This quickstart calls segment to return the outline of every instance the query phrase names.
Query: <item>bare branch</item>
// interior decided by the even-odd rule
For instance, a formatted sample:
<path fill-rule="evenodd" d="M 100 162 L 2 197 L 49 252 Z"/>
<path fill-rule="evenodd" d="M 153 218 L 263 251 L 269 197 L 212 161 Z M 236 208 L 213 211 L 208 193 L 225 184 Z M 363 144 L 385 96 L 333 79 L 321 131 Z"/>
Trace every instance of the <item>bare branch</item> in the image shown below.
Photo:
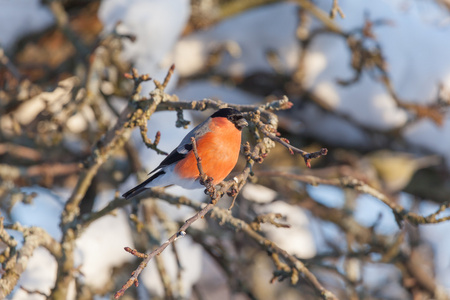
<path fill-rule="evenodd" d="M 335 18 L 336 14 L 339 14 L 342 19 L 346 18 L 341 8 L 339 7 L 338 0 L 333 0 L 333 4 L 332 8 L 330 12 L 330 18 L 333 19 Z"/>
<path fill-rule="evenodd" d="M 257 231 L 261 230 L 261 223 L 269 223 L 275 226 L 276 227 L 286 228 L 290 228 L 290 224 L 281 224 L 274 220 L 284 217 L 281 214 L 277 213 L 267 213 L 269 214 L 258 215 L 250 225 L 251 226 L 253 230 Z"/>

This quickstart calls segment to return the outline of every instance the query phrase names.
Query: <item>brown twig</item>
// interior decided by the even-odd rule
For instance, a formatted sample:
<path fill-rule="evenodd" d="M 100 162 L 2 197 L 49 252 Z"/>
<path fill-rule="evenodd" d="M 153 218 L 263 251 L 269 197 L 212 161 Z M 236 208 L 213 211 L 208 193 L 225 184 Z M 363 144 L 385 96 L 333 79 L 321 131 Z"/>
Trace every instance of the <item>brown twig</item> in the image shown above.
<path fill-rule="evenodd" d="M 12 180 L 23 179 L 28 179 L 32 177 L 43 177 L 47 179 L 52 179 L 55 177 L 64 176 L 68 175 L 73 174 L 79 171 L 80 167 L 78 163 L 62 164 L 58 163 L 52 164 L 47 164 L 46 163 L 42 164 L 28 167 L 5 165 L 0 163 L 0 178 Z"/>
<path fill-rule="evenodd" d="M 251 113 L 250 117 L 260 131 L 267 137 L 274 141 L 278 142 L 289 150 L 292 155 L 296 153 L 300 154 L 303 158 L 308 168 L 311 168 L 311 159 L 318 158 L 322 156 L 327 155 L 328 151 L 325 147 L 320 150 L 315 152 L 309 153 L 305 151 L 291 145 L 289 141 L 285 138 L 279 137 L 279 134 L 273 126 L 264 123 L 257 118 L 255 120 L 255 115 Z"/>
<path fill-rule="evenodd" d="M 140 252 L 135 249 L 133 249 L 129 247 L 125 247 L 124 249 L 127 253 L 128 252 L 133 255 L 139 258 L 142 258 L 143 259 L 147 257 L 147 254 L 143 253 Z"/>
<path fill-rule="evenodd" d="M 171 78 L 175 69 L 175 64 L 172 64 L 165 78 L 164 79 L 162 86 L 163 91 L 167 86 L 170 81 Z"/>
<path fill-rule="evenodd" d="M 168 153 L 162 150 L 161 150 L 157 147 L 159 143 L 161 135 L 160 131 L 157 131 L 154 142 L 153 142 L 148 138 L 147 133 L 148 129 L 147 126 L 147 122 L 145 122 L 139 127 L 140 129 L 140 131 L 142 139 L 144 143 L 147 147 L 155 151 L 157 154 L 168 155 Z"/>
<path fill-rule="evenodd" d="M 15 157 L 22 159 L 25 159 L 34 161 L 38 161 L 42 158 L 42 154 L 38 151 L 32 148 L 15 144 L 9 143 L 1 143 L 0 146 L 0 155 L 8 154 Z"/>
<path fill-rule="evenodd" d="M 48 295 L 45 293 L 41 291 L 35 290 L 30 290 L 22 286 L 20 286 L 20 289 L 24 291 L 28 294 L 35 294 L 46 297 L 47 299 L 49 295 Z"/>
<path fill-rule="evenodd" d="M 277 213 L 267 213 L 269 214 L 258 215 L 250 225 L 254 231 L 260 231 L 261 229 L 261 223 L 268 223 L 280 228 L 290 228 L 290 224 L 281 224 L 274 220 L 284 217 L 281 214 Z"/>
<path fill-rule="evenodd" d="M 323 23 L 323 24 L 327 29 L 328 30 L 332 32 L 338 33 L 342 32 L 341 28 L 331 19 L 330 18 L 326 13 L 311 2 L 307 0 L 297 0 L 296 2 L 304 9 L 308 11 L 310 13 L 321 22 Z"/>
<path fill-rule="evenodd" d="M 213 182 L 213 178 L 204 173 L 203 168 L 201 162 L 201 158 L 198 153 L 196 141 L 194 137 L 191 138 L 191 143 L 193 148 L 192 150 L 196 159 L 197 163 L 197 167 L 199 172 L 199 179 L 201 184 L 205 186 L 206 190 L 206 193 L 210 196 L 211 200 L 211 202 L 215 204 L 216 203 L 213 202 L 218 200 L 217 193 L 217 191 L 215 187 L 212 182 Z"/>
<path fill-rule="evenodd" d="M 332 8 L 330 12 L 330 18 L 333 19 L 335 18 L 336 14 L 339 14 L 342 19 L 346 18 L 341 8 L 339 7 L 338 0 L 333 0 L 333 4 Z"/>

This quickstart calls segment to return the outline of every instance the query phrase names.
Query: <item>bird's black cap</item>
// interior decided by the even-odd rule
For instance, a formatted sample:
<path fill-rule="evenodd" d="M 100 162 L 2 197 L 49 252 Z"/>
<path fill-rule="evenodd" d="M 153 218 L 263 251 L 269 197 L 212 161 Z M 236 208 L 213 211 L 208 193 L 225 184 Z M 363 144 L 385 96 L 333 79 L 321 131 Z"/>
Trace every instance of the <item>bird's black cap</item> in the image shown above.
<path fill-rule="evenodd" d="M 241 115 L 241 114 L 238 110 L 231 108 L 224 108 L 217 111 L 213 114 L 212 113 L 211 118 L 219 117 L 223 117 L 227 118 L 232 115 Z"/>
<path fill-rule="evenodd" d="M 211 117 L 212 118 L 218 117 L 222 117 L 226 118 L 234 124 L 238 130 L 242 130 L 245 127 L 249 125 L 243 116 L 242 113 L 235 109 L 231 108 L 223 108 L 214 113 Z"/>

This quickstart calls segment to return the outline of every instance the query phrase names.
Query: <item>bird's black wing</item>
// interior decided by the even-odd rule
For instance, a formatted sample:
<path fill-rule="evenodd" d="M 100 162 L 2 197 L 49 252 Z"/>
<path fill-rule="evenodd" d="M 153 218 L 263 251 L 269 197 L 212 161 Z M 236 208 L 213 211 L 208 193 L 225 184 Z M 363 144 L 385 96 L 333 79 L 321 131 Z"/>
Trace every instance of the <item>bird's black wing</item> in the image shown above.
<path fill-rule="evenodd" d="M 188 152 L 192 150 L 192 144 L 184 144 L 186 145 L 177 148 L 172 151 L 160 164 L 156 169 L 151 172 L 150 173 L 150 174 L 163 167 L 170 165 L 179 161 L 183 159 L 188 153 Z M 180 148 L 182 148 L 182 151 L 180 151 Z"/>

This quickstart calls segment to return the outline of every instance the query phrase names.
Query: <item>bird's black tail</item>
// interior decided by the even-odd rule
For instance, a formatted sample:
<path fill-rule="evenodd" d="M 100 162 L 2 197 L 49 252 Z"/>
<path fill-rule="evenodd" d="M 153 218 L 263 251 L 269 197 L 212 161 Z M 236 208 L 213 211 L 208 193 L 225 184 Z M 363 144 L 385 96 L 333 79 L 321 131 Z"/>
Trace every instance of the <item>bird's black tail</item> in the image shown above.
<path fill-rule="evenodd" d="M 139 194 L 147 189 L 145 186 L 145 185 L 149 182 L 145 181 L 144 182 L 131 189 L 121 196 L 128 200 L 129 198 L 134 197 L 134 196 Z"/>
<path fill-rule="evenodd" d="M 164 174 L 165 174 L 165 172 L 161 170 L 153 175 L 149 178 L 140 184 L 131 189 L 121 196 L 128 200 L 129 199 L 141 193 L 150 187 L 146 187 L 148 184 L 156 178 Z"/>

